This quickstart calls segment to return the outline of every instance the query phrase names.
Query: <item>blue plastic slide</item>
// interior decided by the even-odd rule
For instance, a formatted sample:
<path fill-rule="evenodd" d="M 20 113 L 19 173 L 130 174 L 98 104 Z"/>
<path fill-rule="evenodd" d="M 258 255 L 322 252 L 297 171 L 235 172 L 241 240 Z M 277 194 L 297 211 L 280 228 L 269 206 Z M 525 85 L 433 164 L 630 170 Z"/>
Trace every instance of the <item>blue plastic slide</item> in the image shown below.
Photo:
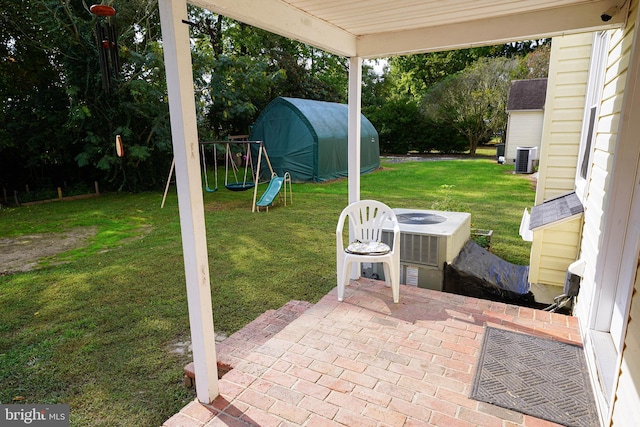
<path fill-rule="evenodd" d="M 274 199 L 280 191 L 284 181 L 284 177 L 273 177 L 270 181 L 268 187 L 265 192 L 257 203 L 257 206 L 262 207 L 267 207 L 271 205 Z"/>

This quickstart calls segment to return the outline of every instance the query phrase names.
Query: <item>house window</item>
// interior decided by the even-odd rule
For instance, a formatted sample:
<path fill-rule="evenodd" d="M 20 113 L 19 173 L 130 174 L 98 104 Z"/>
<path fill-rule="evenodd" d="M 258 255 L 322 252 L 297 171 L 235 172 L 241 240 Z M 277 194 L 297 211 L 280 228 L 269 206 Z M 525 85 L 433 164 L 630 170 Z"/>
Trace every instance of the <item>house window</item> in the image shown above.
<path fill-rule="evenodd" d="M 582 152 L 582 160 L 580 170 L 580 177 L 586 180 L 587 176 L 591 150 L 597 110 L 597 106 L 592 106 L 589 110 L 589 115 L 588 128 Z"/>
<path fill-rule="evenodd" d="M 602 94 L 608 47 L 608 31 L 595 33 L 594 37 L 587 89 L 583 126 L 580 145 L 579 158 L 576 174 L 576 192 L 582 201 L 586 195 L 588 178 L 590 167 L 590 161 L 594 146 L 593 142 L 597 128 L 598 109 Z"/>

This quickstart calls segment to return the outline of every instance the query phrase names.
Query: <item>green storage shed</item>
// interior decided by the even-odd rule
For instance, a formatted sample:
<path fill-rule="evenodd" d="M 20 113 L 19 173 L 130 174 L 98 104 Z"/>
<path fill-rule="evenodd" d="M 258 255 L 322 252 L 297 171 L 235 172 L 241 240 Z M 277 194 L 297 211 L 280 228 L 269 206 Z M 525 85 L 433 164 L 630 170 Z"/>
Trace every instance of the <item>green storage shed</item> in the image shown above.
<path fill-rule="evenodd" d="M 348 108 L 345 104 L 294 98 L 278 97 L 268 104 L 257 119 L 251 131 L 250 140 L 263 142 L 274 170 L 280 177 L 288 171 L 293 182 L 302 182 L 309 181 L 318 182 L 348 176 Z M 361 173 L 371 172 L 380 166 L 379 136 L 373 125 L 365 116 L 361 114 Z"/>

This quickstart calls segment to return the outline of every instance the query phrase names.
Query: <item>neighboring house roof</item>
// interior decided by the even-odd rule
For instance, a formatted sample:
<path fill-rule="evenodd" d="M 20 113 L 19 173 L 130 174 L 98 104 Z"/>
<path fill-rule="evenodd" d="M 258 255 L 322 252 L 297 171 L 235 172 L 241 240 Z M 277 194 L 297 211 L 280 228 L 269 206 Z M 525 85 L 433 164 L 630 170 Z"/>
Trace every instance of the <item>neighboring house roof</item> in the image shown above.
<path fill-rule="evenodd" d="M 546 98 L 547 78 L 539 78 L 541 79 L 520 80 L 516 80 L 511 83 L 508 98 L 507 107 L 507 111 L 526 110 L 543 110 Z"/>
<path fill-rule="evenodd" d="M 532 207 L 529 225 L 530 230 L 538 229 L 556 223 L 577 217 L 583 213 L 584 209 L 582 204 L 575 192 L 572 192 L 546 201 L 539 205 Z"/>

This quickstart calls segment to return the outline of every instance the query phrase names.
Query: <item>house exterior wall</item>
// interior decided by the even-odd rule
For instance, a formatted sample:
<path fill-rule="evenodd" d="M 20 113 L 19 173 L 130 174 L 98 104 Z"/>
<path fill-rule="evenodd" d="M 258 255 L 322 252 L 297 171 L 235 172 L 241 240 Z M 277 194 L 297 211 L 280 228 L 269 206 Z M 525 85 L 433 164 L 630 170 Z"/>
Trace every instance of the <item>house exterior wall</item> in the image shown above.
<path fill-rule="evenodd" d="M 587 81 L 593 38 L 591 33 L 554 37 L 552 43 L 545 111 L 541 143 L 538 188 L 535 201 L 536 205 L 573 190 L 578 158 L 587 87 Z"/>
<path fill-rule="evenodd" d="M 638 16 L 638 0 L 632 0 L 625 28 L 610 30 L 604 81 L 596 123 L 584 198 L 585 213 L 583 218 L 534 232 L 530 264 L 530 279 L 534 292 L 538 283 L 548 283 L 547 289 L 554 289 L 553 283 L 562 284 L 565 276 L 563 264 L 572 261 L 574 247 L 585 266 L 575 312 L 579 319 L 590 373 L 603 426 L 629 426 L 640 418 L 640 291 L 640 276 L 637 241 L 640 184 L 632 176 L 640 177 L 640 146 L 639 142 L 640 98 L 637 71 L 629 72 L 629 66 L 639 67 L 636 28 Z M 576 189 L 577 166 L 580 158 L 581 135 L 585 113 L 593 34 L 580 34 L 553 38 L 536 199 L 536 204 Z M 630 303 L 629 315 L 626 309 Z"/>
<path fill-rule="evenodd" d="M 533 232 L 533 237 L 531 253 L 537 253 L 536 257 L 531 256 L 530 263 L 529 282 L 532 283 L 532 290 L 537 302 L 552 303 L 554 297 L 562 294 L 568 266 L 577 259 L 580 240 L 580 233 L 582 226 L 582 218 L 577 218 L 569 221 L 554 225 Z"/>
<path fill-rule="evenodd" d="M 640 413 L 638 391 L 640 387 L 640 326 L 637 230 L 639 226 L 638 209 L 640 150 L 637 130 L 640 125 L 640 101 L 638 73 L 639 62 L 636 30 L 638 11 L 638 0 L 632 0 L 627 23 L 624 28 L 609 31 L 610 35 L 603 88 L 595 130 L 595 139 L 590 161 L 580 255 L 586 265 L 574 314 L 579 318 L 587 360 L 601 417 L 605 425 L 626 426 L 636 424 Z M 606 378 L 610 374 L 613 378 L 612 384 L 608 386 Z M 610 345 L 598 339 L 605 335 Z M 633 268 L 634 278 L 629 272 Z M 631 308 L 627 315 L 628 303 Z"/>
<path fill-rule="evenodd" d="M 629 425 L 630 420 L 640 420 L 640 398 L 638 386 L 638 382 L 640 377 L 640 269 L 637 269 L 633 296 L 631 304 L 630 315 L 627 331 L 619 376 L 618 384 L 615 396 L 614 407 L 611 424 L 614 426 L 624 426 Z M 640 258 L 638 262 L 640 265 Z"/>
<path fill-rule="evenodd" d="M 552 43 L 545 111 L 543 122 L 536 194 L 536 206 L 547 200 L 574 190 L 581 136 L 593 35 L 588 33 L 553 38 Z M 529 281 L 532 285 L 532 290 L 538 302 L 551 303 L 554 297 L 560 294 L 565 280 L 567 267 L 578 257 L 582 219 L 577 219 L 567 223 L 559 224 L 534 232 L 530 257 Z"/>
<path fill-rule="evenodd" d="M 538 152 L 537 156 L 539 157 L 541 148 L 542 130 L 544 115 L 544 111 L 511 111 L 509 113 L 505 151 L 505 162 L 514 164 L 516 159 L 517 147 L 538 147 Z"/>
<path fill-rule="evenodd" d="M 618 380 L 613 405 L 611 426 L 624 426 L 636 422 L 640 417 L 640 373 L 640 268 L 637 267 L 634 283 L 629 316 L 622 351 L 622 357 L 618 374 Z M 631 19 L 627 26 L 628 30 L 623 34 L 619 34 L 621 37 L 615 47 L 620 54 L 620 59 L 617 63 L 620 71 L 625 70 L 628 63 L 624 56 L 631 48 L 629 44 L 638 23 L 638 0 L 633 0 L 631 4 Z M 609 102 L 610 109 L 615 111 L 616 102 Z M 640 267 L 640 255 L 636 265 Z M 637 159 L 636 170 L 640 167 Z M 637 56 L 639 47 L 635 46 Z M 603 143 L 599 147 L 608 145 Z M 616 92 L 612 89 L 609 93 Z"/>
<path fill-rule="evenodd" d="M 596 267 L 600 253 L 600 244 L 604 221 L 604 213 L 607 209 L 607 198 L 610 190 L 619 121 L 626 82 L 630 51 L 630 43 L 633 38 L 633 31 L 635 22 L 630 21 L 625 29 L 611 31 L 611 35 L 603 94 L 596 129 L 595 144 L 591 158 L 589 187 L 585 203 L 584 226 L 580 252 L 586 266 L 581 286 L 582 287 L 577 309 L 582 318 L 588 318 L 588 303 L 596 290 L 596 284 L 594 280 L 597 276 Z M 635 13 L 630 14 L 635 18 Z M 637 6 L 636 0 L 633 5 Z"/>

